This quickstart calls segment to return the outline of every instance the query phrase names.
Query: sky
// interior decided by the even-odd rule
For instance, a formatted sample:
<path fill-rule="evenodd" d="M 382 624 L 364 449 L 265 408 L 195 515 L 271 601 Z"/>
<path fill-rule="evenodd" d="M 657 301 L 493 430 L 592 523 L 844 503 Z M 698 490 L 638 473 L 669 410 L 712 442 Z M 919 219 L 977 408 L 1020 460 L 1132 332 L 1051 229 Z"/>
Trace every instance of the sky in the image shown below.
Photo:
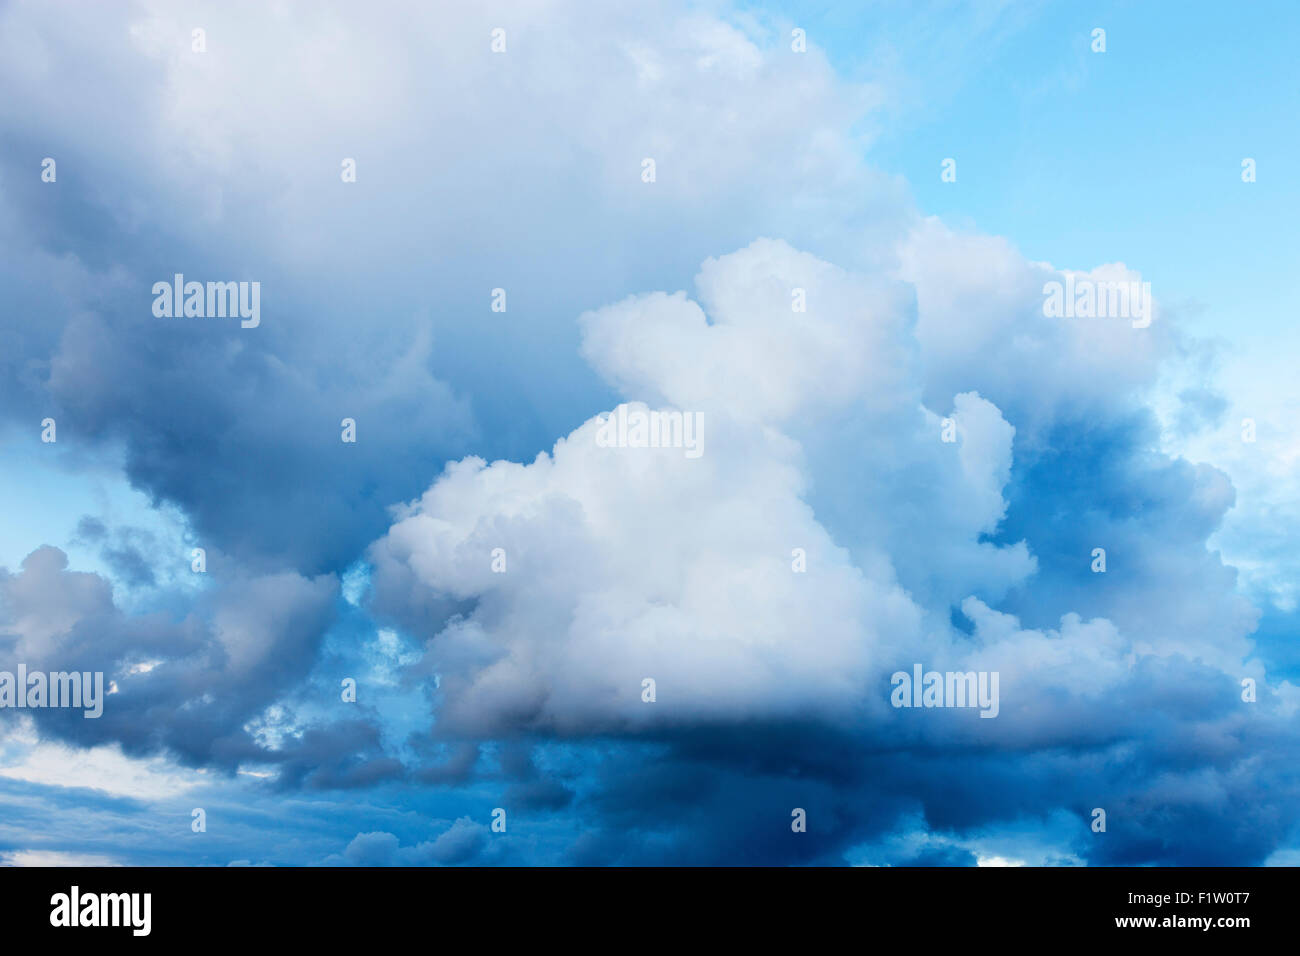
<path fill-rule="evenodd" d="M 1295 221 L 1300 205 L 1295 8 L 1288 4 L 978 2 L 609 5 L 548 0 L 463 5 L 138 2 L 111 6 L 9 1 L 0 18 L 0 671 L 103 673 L 103 713 L 0 705 L 0 862 L 12 865 L 1293 865 L 1300 861 L 1300 532 Z M 184 281 L 258 283 L 256 324 L 228 316 L 160 314 L 155 286 Z M 903 707 L 913 669 L 978 676 L 997 704 Z M 1053 314 L 1049 288 L 1149 287 L 1145 314 Z M 644 448 L 609 422 L 678 413 L 692 440 Z"/>

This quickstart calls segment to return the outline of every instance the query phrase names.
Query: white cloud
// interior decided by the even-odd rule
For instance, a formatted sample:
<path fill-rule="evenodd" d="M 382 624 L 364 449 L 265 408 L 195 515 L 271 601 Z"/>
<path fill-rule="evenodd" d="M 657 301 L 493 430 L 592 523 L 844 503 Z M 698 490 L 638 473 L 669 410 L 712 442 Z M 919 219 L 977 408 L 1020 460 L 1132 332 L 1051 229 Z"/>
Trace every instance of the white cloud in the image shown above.
<path fill-rule="evenodd" d="M 998 548 L 978 540 L 1002 518 L 1013 431 L 993 405 L 973 393 L 952 396 L 960 441 L 943 443 L 938 417 L 916 404 L 917 387 L 909 379 L 906 298 L 776 242 L 763 241 L 705 264 L 698 282 L 709 316 L 682 295 L 639 297 L 584 316 L 588 355 L 632 397 L 648 396 L 705 415 L 706 453 L 692 460 L 677 449 L 599 448 L 592 418 L 529 465 L 468 459 L 452 465 L 371 550 L 376 590 L 399 615 L 402 602 L 427 603 L 427 595 L 476 602 L 471 613 L 455 618 L 429 643 L 429 664 L 441 679 L 443 726 L 485 732 L 518 725 L 566 730 L 641 726 L 758 715 L 845 715 L 863 702 L 882 699 L 872 683 L 933 639 L 920 606 L 902 589 L 892 562 L 894 547 L 937 562 L 949 590 L 983 583 L 998 593 L 1034 570 L 1025 546 Z M 845 414 L 871 422 L 866 445 L 835 450 L 844 460 L 863 462 L 862 490 L 871 525 L 893 530 L 851 552 L 830 534 L 806 500 L 814 481 L 803 443 L 834 437 Z M 789 287 L 802 282 L 816 312 L 791 313 Z M 919 526 L 900 525 L 897 509 L 905 499 L 923 510 Z M 507 572 L 493 573 L 490 555 L 496 547 L 506 551 Z M 641 701 L 643 678 L 657 681 L 656 703 Z M 796 547 L 807 553 L 808 574 L 791 570 Z"/>
<path fill-rule="evenodd" d="M 1109 415 L 1130 405 L 1134 394 L 1155 384 L 1160 361 L 1171 354 L 1176 335 L 1159 310 L 1160 289 L 1153 289 L 1154 319 L 1148 328 L 1134 328 L 1132 320 L 1123 318 L 1050 318 L 1044 315 L 1044 286 L 1051 281 L 1064 282 L 1065 273 L 1045 263 L 1029 262 L 1001 237 L 959 234 L 931 217 L 918 225 L 900 246 L 899 277 L 915 286 L 918 308 L 916 337 L 925 359 L 926 403 L 943 403 L 954 392 L 973 388 L 998 405 L 1015 425 L 1037 439 L 1040 429 L 1063 418 Z M 1074 274 L 1095 281 L 1142 282 L 1140 274 L 1117 263 Z"/>
<path fill-rule="evenodd" d="M 1160 542 L 1161 518 L 1131 541 L 1131 560 L 1176 562 L 1184 611 L 1153 605 L 1140 579 L 1119 575 L 1108 594 L 1125 625 L 1042 597 L 1059 628 L 1024 627 L 1016 616 L 992 609 L 1009 589 L 1030 582 L 1038 564 L 1026 545 L 989 543 L 1005 515 L 1018 425 L 984 394 L 966 390 L 973 382 L 998 394 L 1039 430 L 1076 412 L 1123 417 L 1150 387 L 1163 345 L 1122 319 L 1111 325 L 1061 324 L 1042 315 L 1042 278 L 1060 273 L 1024 262 L 993 240 L 957 238 L 933 225 L 910 239 L 906 258 L 918 271 L 919 319 L 914 323 L 907 291 L 843 271 L 770 239 L 705 263 L 697 280 L 700 305 L 681 293 L 637 296 L 582 316 L 585 355 L 626 397 L 705 415 L 706 453 L 690 460 L 678 449 L 601 448 L 592 418 L 530 464 L 455 462 L 371 549 L 378 610 L 415 624 L 440 683 L 440 729 L 485 735 L 506 730 L 623 731 L 698 721 L 817 716 L 865 728 L 888 719 L 887 675 L 920 661 L 926 668 L 997 671 L 1002 676 L 1002 720 L 965 722 L 941 719 L 905 732 L 1040 747 L 1135 730 L 1168 681 L 1196 680 L 1219 701 L 1236 687 L 1252 616 L 1221 587 L 1223 570 L 1203 551 Z M 1147 493 L 1209 517 L 1227 507 L 1219 472 L 1161 464 Z M 957 606 L 974 627 L 969 637 L 952 630 L 948 613 Z M 809 313 L 790 310 L 790 288 L 806 289 Z M 793 548 L 806 549 L 809 573 L 791 571 Z M 957 442 L 941 441 L 943 416 L 955 420 Z M 507 552 L 507 573 L 492 572 L 493 548 Z M 641 701 L 642 679 L 656 680 L 656 703 Z M 430 617 L 447 625 L 436 635 L 426 629 Z"/>
<path fill-rule="evenodd" d="M 148 800 L 164 800 L 186 792 L 209 781 L 206 771 L 181 769 L 163 757 L 137 758 L 126 756 L 117 744 L 78 748 L 38 740 L 30 720 L 24 720 L 5 738 L 0 777 L 47 786 L 86 788 L 117 796 Z"/>
<path fill-rule="evenodd" d="M 0 853 L 0 865 L 19 867 L 97 867 L 122 865 L 107 855 L 62 851 L 29 849 Z"/>

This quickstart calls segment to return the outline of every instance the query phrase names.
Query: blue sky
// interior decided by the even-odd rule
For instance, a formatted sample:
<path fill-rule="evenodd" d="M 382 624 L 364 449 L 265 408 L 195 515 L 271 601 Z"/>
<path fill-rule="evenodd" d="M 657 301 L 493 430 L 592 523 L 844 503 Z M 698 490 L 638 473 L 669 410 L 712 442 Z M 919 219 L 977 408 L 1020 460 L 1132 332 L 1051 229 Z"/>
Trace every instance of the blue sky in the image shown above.
<path fill-rule="evenodd" d="M 98 721 L 60 710 L 0 711 L 0 856 L 5 862 L 326 865 L 593 864 L 1294 864 L 1300 851 L 1296 533 L 1300 530 L 1295 353 L 1296 13 L 1282 2 L 1230 13 L 1209 4 L 666 4 L 639 10 L 542 0 L 462 10 L 143 3 L 66 15 L 22 1 L 0 11 L 0 461 L 0 668 L 102 670 L 115 687 Z M 155 316 L 151 286 L 179 272 L 194 280 L 259 282 L 262 323 Z M 890 706 L 891 674 L 925 668 L 1001 675 L 1000 713 Z M 700 416 L 703 454 L 602 445 L 599 418 L 621 405 Z M 1045 315 L 1045 283 L 1150 282 L 1155 321 Z"/>

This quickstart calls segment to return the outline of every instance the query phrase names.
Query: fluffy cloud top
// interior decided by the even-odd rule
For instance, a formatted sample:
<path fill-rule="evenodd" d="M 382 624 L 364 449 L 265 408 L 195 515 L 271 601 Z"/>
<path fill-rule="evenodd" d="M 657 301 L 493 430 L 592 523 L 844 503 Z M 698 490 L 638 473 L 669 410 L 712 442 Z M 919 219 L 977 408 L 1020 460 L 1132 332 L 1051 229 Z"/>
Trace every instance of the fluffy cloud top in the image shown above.
<path fill-rule="evenodd" d="M 435 734 L 451 737 L 628 735 L 667 744 L 674 773 L 702 773 L 690 754 L 710 738 L 712 789 L 755 759 L 728 728 L 821 725 L 802 772 L 865 753 L 830 802 L 872 786 L 864 768 L 906 778 L 895 813 L 915 812 L 959 829 L 1031 813 L 1078 815 L 1109 800 L 1133 813 L 1122 824 L 1138 857 L 1164 827 L 1148 798 L 1118 772 L 1135 764 L 1170 778 L 1164 793 L 1184 820 L 1207 813 L 1194 779 L 1218 779 L 1222 802 L 1260 751 L 1295 745 L 1285 728 L 1297 694 L 1247 661 L 1254 618 L 1205 538 L 1233 500 L 1220 472 L 1161 457 L 1140 422 L 1169 334 L 1110 319 L 1056 320 L 1042 314 L 1042 284 L 1060 272 L 1019 261 L 1005 246 L 957 237 L 930 224 L 905 242 L 916 300 L 895 282 L 863 279 L 769 239 L 704 264 L 697 282 L 699 305 L 684 293 L 639 295 L 583 316 L 584 354 L 628 399 L 627 413 L 674 409 L 702 413 L 704 454 L 692 459 L 679 448 L 601 447 L 603 415 L 590 419 L 530 464 L 454 462 L 372 548 L 374 609 L 427 640 L 424 670 L 437 676 Z M 999 673 L 1002 709 L 995 721 L 961 710 L 899 710 L 887 706 L 891 673 L 920 662 L 928 669 Z M 1090 482 L 1059 482 L 1051 471 L 1075 460 L 1144 482 L 1127 500 L 1089 499 Z M 1093 574 L 1091 546 L 1062 553 L 1062 521 L 1112 550 L 1110 573 Z M 574 849 L 581 859 L 648 858 L 611 835 Z M 843 829 L 827 846 L 868 838 L 874 829 L 840 808 Z M 998 778 L 1002 803 L 972 795 L 970 773 Z M 960 745 L 966 757 L 948 768 L 920 756 Z M 1260 681 L 1258 703 L 1241 700 L 1241 678 Z M 776 795 L 790 784 L 779 775 L 754 786 Z M 1044 762 L 1008 768 L 1010 754 L 1028 752 Z M 1270 800 L 1289 803 L 1291 786 L 1277 779 Z M 1003 793 L 1018 779 L 1037 804 Z M 793 288 L 805 290 L 808 313 L 791 309 Z M 642 701 L 641 680 L 655 678 L 656 702 Z M 902 774 L 885 752 L 921 762 Z M 968 270 L 961 245 L 988 267 Z M 807 553 L 807 572 L 795 570 L 794 548 Z M 1048 626 L 1027 626 L 1001 602 Z M 1016 411 L 1009 420 L 984 390 Z M 494 548 L 508 563 L 493 571 Z"/>
<path fill-rule="evenodd" d="M 701 418 L 702 455 L 694 459 L 679 448 L 601 448 L 594 417 L 528 466 L 472 459 L 453 465 L 372 550 L 382 609 L 411 622 L 432 601 L 473 602 L 472 612 L 455 617 L 429 646 L 440 681 L 443 726 L 483 733 L 517 729 L 597 730 L 662 722 L 851 711 L 877 698 L 869 690 L 926 636 L 925 610 L 904 590 L 887 549 L 850 539 L 872 558 L 859 567 L 805 501 L 812 478 L 799 436 L 869 422 L 872 445 L 852 452 L 893 459 L 872 465 L 859 494 L 884 510 L 909 482 L 924 477 L 931 513 L 923 528 L 928 550 L 1003 587 L 1024 577 L 1034 565 L 1022 544 L 998 549 L 979 541 L 1002 517 L 1014 431 L 988 402 L 968 392 L 954 397 L 959 442 L 944 443 L 938 418 L 914 402 L 919 391 L 910 358 L 908 297 L 886 283 L 884 290 L 777 242 L 759 241 L 741 252 L 706 263 L 699 281 L 710 315 L 683 296 L 645 295 L 583 317 L 588 353 L 633 398 L 647 397 Z M 792 311 L 790 288 L 803 288 L 816 306 L 812 315 Z M 640 684 L 653 677 L 661 695 L 654 708 L 643 705 Z M 503 548 L 507 571 L 493 571 L 491 555 Z M 629 413 L 651 411 L 638 401 Z"/>

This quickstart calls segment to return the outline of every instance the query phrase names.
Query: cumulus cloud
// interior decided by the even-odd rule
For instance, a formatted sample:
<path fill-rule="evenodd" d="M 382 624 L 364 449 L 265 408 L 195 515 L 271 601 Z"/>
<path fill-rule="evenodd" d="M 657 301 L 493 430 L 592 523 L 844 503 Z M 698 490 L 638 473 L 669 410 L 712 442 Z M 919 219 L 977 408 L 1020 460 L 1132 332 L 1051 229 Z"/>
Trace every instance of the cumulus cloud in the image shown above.
<path fill-rule="evenodd" d="M 840 81 L 816 47 L 796 59 L 771 32 L 707 15 L 548 2 L 408 9 L 399 17 L 356 18 L 346 4 L 325 4 L 304 17 L 252 2 L 211 8 L 154 3 L 79 11 L 76 31 L 53 8 L 19 2 L 0 11 L 0 124 L 5 130 L 0 240 L 19 253 L 0 267 L 0 282 L 13 306 L 0 321 L 3 408 L 13 423 L 57 416 L 64 441 L 121 445 L 132 483 L 183 508 L 200 535 L 243 560 L 316 572 L 339 569 L 384 528 L 386 505 L 418 494 L 431 466 L 470 452 L 531 454 L 579 419 L 602 388 L 574 353 L 573 304 L 603 302 L 627 281 L 657 282 L 667 262 L 693 263 L 673 241 L 656 242 L 667 255 L 649 254 L 641 236 L 672 228 L 699 248 L 753 234 L 762 218 L 804 234 L 824 228 L 847 193 L 901 216 L 898 191 L 860 162 L 861 141 L 846 131 L 881 104 L 878 88 Z M 180 272 L 193 281 L 260 281 L 263 322 L 250 331 L 219 320 L 159 320 L 150 313 L 152 284 Z M 45 155 L 59 163 L 57 184 L 42 183 L 37 172 Z M 507 290 L 508 314 L 489 312 L 490 291 Z M 339 442 L 344 417 L 358 421 L 357 444 Z M 491 29 L 506 28 L 508 53 L 491 53 Z M 191 30 L 203 22 L 207 52 L 191 50 Z M 640 181 L 646 156 L 659 163 L 654 184 Z M 355 184 L 339 178 L 345 157 L 358 163 Z"/>
<path fill-rule="evenodd" d="M 978 540 L 996 528 L 1005 505 L 999 491 L 1009 475 L 1012 429 L 993 406 L 971 392 L 952 397 L 960 442 L 943 443 L 939 419 L 915 403 L 917 388 L 900 382 L 909 312 L 898 295 L 876 300 L 869 285 L 778 242 L 760 241 L 739 253 L 706 263 L 699 284 L 711 306 L 709 316 L 682 295 L 640 297 L 585 317 L 590 353 L 647 387 L 625 389 L 703 417 L 704 453 L 692 459 L 679 448 L 602 448 L 597 440 L 601 420 L 590 420 L 528 466 L 473 459 L 454 464 L 373 549 L 374 584 L 384 610 L 412 621 L 430 603 L 474 600 L 473 612 L 454 618 L 430 646 L 444 706 L 439 725 L 485 732 L 515 728 L 586 729 L 731 716 L 843 711 L 862 698 L 862 689 L 924 634 L 923 610 L 902 587 L 887 551 L 875 546 L 863 568 L 818 520 L 804 497 L 810 483 L 801 444 L 776 426 L 788 420 L 800 436 L 824 417 L 858 416 L 870 422 L 872 439 L 898 453 L 859 494 L 889 508 L 888 496 L 924 475 L 933 504 L 923 532 L 943 566 L 966 564 L 975 575 L 1002 585 L 1022 579 L 1034 566 L 1022 543 L 1002 550 Z M 790 362 L 801 316 L 790 312 L 789 287 L 802 281 L 818 305 L 813 329 Z M 640 698 L 643 678 L 658 681 L 664 703 L 647 708 Z M 507 573 L 491 569 L 494 548 L 505 550 Z M 828 368 L 824 390 L 810 372 Z M 812 573 L 793 570 L 805 560 Z"/>
<path fill-rule="evenodd" d="M 1066 271 L 1026 260 L 1007 240 L 994 236 L 958 233 L 932 217 L 918 224 L 899 247 L 898 275 L 915 287 L 918 305 L 916 339 L 925 356 L 925 400 L 942 405 L 952 392 L 974 388 L 1000 408 L 1025 436 L 1037 437 L 1057 421 L 1111 416 L 1132 407 L 1134 396 L 1155 383 L 1161 360 L 1170 356 L 1178 339 L 1173 325 L 1163 319 L 1157 294 L 1150 326 L 1136 329 L 1131 318 L 1048 317 L 1044 311 L 1046 284 L 1065 281 Z M 1142 282 L 1141 274 L 1119 262 L 1072 274 L 1075 282 Z"/>
<path fill-rule="evenodd" d="M 701 268 L 698 305 L 683 293 L 640 295 L 583 316 L 586 355 L 638 410 L 701 411 L 707 450 L 697 459 L 676 448 L 601 447 L 602 416 L 590 419 L 528 465 L 468 459 L 452 464 L 371 549 L 373 608 L 428 640 L 423 670 L 436 676 L 437 736 L 617 736 L 667 747 L 655 765 L 680 775 L 689 793 L 725 816 L 717 800 L 743 777 L 777 804 L 800 789 L 776 770 L 754 775 L 755 747 L 737 747 L 733 728 L 747 727 L 777 751 L 786 726 L 807 748 L 788 764 L 824 782 L 820 808 L 841 822 L 807 847 L 772 845 L 770 852 L 809 860 L 879 836 L 890 824 L 855 819 L 841 802 L 880 785 L 885 821 L 913 812 L 956 832 L 1030 815 L 1079 819 L 1108 799 L 1132 811 L 1122 824 L 1143 855 L 1169 834 L 1141 791 L 1115 771 L 1121 765 L 1169 775 L 1168 800 L 1197 776 L 1228 792 L 1267 739 L 1283 732 L 1296 692 L 1248 661 L 1254 614 L 1205 540 L 1233 501 L 1223 473 L 1160 456 L 1141 416 L 1162 347 L 1126 322 L 1052 320 L 1041 311 L 1043 277 L 1062 273 L 1021 262 L 994 243 L 1005 267 L 972 279 L 962 255 L 946 261 L 953 283 L 931 262 L 913 300 L 895 284 L 858 278 L 781 243 L 763 240 Z M 1002 702 L 997 720 L 960 710 L 902 711 L 886 706 L 890 674 L 920 661 L 927 669 L 999 673 Z M 574 858 L 688 861 L 735 844 L 721 835 L 690 851 L 682 841 L 705 838 L 666 812 L 658 836 L 638 844 L 610 833 L 581 840 Z M 624 753 L 597 803 L 615 829 L 627 816 L 614 809 L 631 756 Z M 1107 576 L 1090 570 L 1092 541 L 1111 549 Z M 1088 461 L 1093 470 L 1052 483 L 1063 461 Z M 948 233 L 909 238 L 905 261 L 921 242 L 961 243 Z M 1243 703 L 1240 679 L 1260 682 L 1259 702 Z M 790 307 L 794 287 L 807 291 L 808 317 Z M 971 789 L 984 773 L 1001 782 L 980 798 Z M 642 679 L 656 680 L 656 702 L 641 700 Z M 1009 797 L 1018 778 L 1039 803 Z M 795 571 L 793 548 L 805 549 L 808 571 Z M 963 286 L 971 298 L 925 292 Z M 492 570 L 494 548 L 504 549 L 506 569 Z M 1009 756 L 1039 754 L 1026 769 Z M 964 749 L 949 767 L 938 756 Z M 942 328 L 968 344 L 955 349 Z"/>
<path fill-rule="evenodd" d="M 403 847 L 396 835 L 383 831 L 360 833 L 350 841 L 340 857 L 331 857 L 328 862 L 352 866 L 406 866 L 457 865 L 474 861 L 486 850 L 488 839 L 488 828 L 468 817 L 460 817 L 435 839 Z"/>
<path fill-rule="evenodd" d="M 237 576 L 202 596 L 193 610 L 180 619 L 163 612 L 131 615 L 116 607 L 110 583 L 98 574 L 69 570 L 65 553 L 48 545 L 29 554 L 16 574 L 0 567 L 0 647 L 9 661 L 24 663 L 29 671 L 103 672 L 105 693 L 101 717 L 87 720 L 79 709 L 5 710 L 5 720 L 32 719 L 43 734 L 86 748 L 116 742 L 129 757 L 165 754 L 191 766 L 211 765 L 230 772 L 247 762 L 278 765 L 285 785 L 356 786 L 393 774 L 396 763 L 383 756 L 377 731 L 360 719 L 336 724 L 328 734 L 311 725 L 272 745 L 259 733 L 264 710 L 296 693 L 308 676 L 325 631 L 333 618 L 338 583 L 330 576 L 308 578 L 285 572 L 263 576 Z"/>

